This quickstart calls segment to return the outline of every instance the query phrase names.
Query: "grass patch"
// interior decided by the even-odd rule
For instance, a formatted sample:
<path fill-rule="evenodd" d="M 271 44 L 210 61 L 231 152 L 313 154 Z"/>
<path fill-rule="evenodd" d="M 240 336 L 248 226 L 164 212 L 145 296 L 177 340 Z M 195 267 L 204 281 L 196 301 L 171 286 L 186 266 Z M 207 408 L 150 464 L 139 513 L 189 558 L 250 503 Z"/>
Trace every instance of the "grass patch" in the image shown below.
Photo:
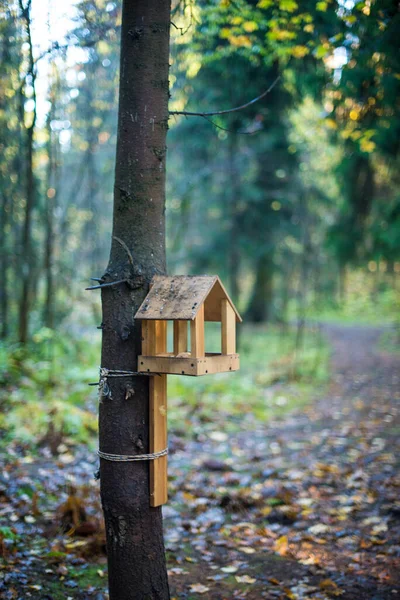
<path fill-rule="evenodd" d="M 243 326 L 240 337 L 241 368 L 239 372 L 193 378 L 174 376 L 168 377 L 169 419 L 171 429 L 180 429 L 185 420 L 199 419 L 204 424 L 225 418 L 226 431 L 236 429 L 244 415 L 251 414 L 262 421 L 277 416 L 308 402 L 313 395 L 313 388 L 328 379 L 329 348 L 317 328 L 306 328 L 300 347 L 296 348 L 296 330 L 292 327 L 266 326 Z M 32 445 L 55 432 L 73 443 L 92 443 L 97 431 L 97 388 L 87 386 L 89 382 L 97 380 L 100 351 L 100 336 L 95 339 L 82 336 L 77 341 L 44 329 L 35 336 L 33 345 L 26 350 L 16 346 L 0 346 L 0 378 L 4 388 L 0 394 L 2 439 L 5 444 L 13 438 Z M 209 332 L 208 341 L 210 347 L 217 348 L 220 333 L 216 329 Z"/>
<path fill-rule="evenodd" d="M 341 302 L 325 299 L 320 303 L 308 301 L 307 320 L 315 321 L 357 325 L 373 325 L 378 326 L 395 323 L 399 324 L 400 314 L 400 292 L 392 286 L 376 289 L 362 273 L 355 272 L 349 275 L 346 293 Z M 294 300 L 290 306 L 291 318 L 297 319 L 296 306 Z"/>
<path fill-rule="evenodd" d="M 239 428 L 241 419 L 247 414 L 252 414 L 257 418 L 264 421 L 283 414 L 310 401 L 313 395 L 313 388 L 326 382 L 328 378 L 329 348 L 325 340 L 317 329 L 306 329 L 302 346 L 296 350 L 296 329 L 276 326 L 260 327 L 246 326 L 241 333 L 240 354 L 241 365 L 240 371 L 196 378 L 173 376 L 168 377 L 169 419 L 171 429 L 181 429 L 185 420 L 190 420 L 193 415 L 204 423 L 226 418 L 224 430 L 229 431 Z"/>
<path fill-rule="evenodd" d="M 32 445 L 52 431 L 72 439 L 76 442 L 89 442 L 97 430 L 97 418 L 95 414 L 97 403 L 97 388 L 89 388 L 87 383 L 98 379 L 98 369 L 100 336 L 94 339 L 92 335 L 74 340 L 68 336 L 43 328 L 34 337 L 32 344 L 25 348 L 18 345 L 0 345 L 0 382 L 1 386 L 0 399 L 0 424 L 2 444 L 6 444 L 13 438 Z"/>

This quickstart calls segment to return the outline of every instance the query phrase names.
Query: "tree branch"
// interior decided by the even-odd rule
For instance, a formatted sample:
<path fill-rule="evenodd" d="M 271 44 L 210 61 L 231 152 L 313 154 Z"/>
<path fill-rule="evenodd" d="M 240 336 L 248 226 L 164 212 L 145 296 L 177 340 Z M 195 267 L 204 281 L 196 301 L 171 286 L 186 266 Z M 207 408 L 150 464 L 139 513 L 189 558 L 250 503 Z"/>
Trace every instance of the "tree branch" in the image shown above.
<path fill-rule="evenodd" d="M 230 113 L 239 111 L 244 109 L 259 101 L 269 94 L 281 78 L 279 75 L 268 88 L 260 95 L 246 103 L 237 107 L 229 109 L 216 111 L 202 112 L 175 111 L 170 111 L 169 114 L 172 115 L 199 116 L 205 118 L 211 116 L 228 114 Z"/>
<path fill-rule="evenodd" d="M 242 135 L 252 135 L 256 133 L 261 129 L 259 128 L 252 130 L 245 130 L 245 131 L 226 128 L 223 127 L 216 123 L 205 115 L 202 115 L 202 117 L 215 127 L 223 131 L 230 133 L 234 133 Z"/>

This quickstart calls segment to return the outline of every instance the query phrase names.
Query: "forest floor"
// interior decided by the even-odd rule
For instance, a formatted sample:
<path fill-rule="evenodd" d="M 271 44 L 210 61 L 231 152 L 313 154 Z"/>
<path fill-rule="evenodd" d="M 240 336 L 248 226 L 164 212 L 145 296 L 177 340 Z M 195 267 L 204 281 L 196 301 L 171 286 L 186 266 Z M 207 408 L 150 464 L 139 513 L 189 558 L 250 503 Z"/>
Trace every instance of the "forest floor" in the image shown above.
<path fill-rule="evenodd" d="M 400 598 L 400 355 L 383 351 L 379 344 L 382 328 L 328 325 L 323 328 L 333 348 L 330 385 L 315 391 L 315 397 L 306 407 L 265 423 L 248 414 L 228 424 L 218 417 L 217 406 L 213 420 L 199 422 L 194 411 L 190 432 L 176 430 L 170 435 L 170 502 L 164 507 L 166 548 L 172 597 L 177 599 L 320 600 L 339 598 L 346 600 L 385 600 Z M 0 597 L 6 599 L 77 600 L 106 598 L 106 563 L 104 553 L 104 534 L 99 516 L 98 483 L 92 478 L 97 465 L 94 455 L 85 448 L 62 445 L 56 458 L 44 447 L 34 457 L 21 446 L 11 444 L 0 471 L 0 530 Z M 65 535 L 69 520 L 80 519 L 83 523 Z"/>

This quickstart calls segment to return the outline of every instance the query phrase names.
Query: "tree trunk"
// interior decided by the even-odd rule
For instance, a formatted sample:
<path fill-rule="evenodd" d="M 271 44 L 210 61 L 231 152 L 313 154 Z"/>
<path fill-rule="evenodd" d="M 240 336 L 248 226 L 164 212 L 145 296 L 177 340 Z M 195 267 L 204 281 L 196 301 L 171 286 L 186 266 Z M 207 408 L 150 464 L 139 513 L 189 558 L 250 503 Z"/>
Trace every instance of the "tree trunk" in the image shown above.
<path fill-rule="evenodd" d="M 133 320 L 133 316 L 146 295 L 153 275 L 165 273 L 165 179 L 166 135 L 168 127 L 168 84 L 170 5 L 168 0 L 123 0 L 121 35 L 121 65 L 112 247 L 104 281 L 130 278 L 130 283 L 102 289 L 103 326 L 102 367 L 137 371 L 137 357 L 141 350 L 141 322 Z M 161 508 L 151 508 L 149 501 L 149 461 L 113 462 L 101 459 L 101 495 L 106 525 L 110 600 L 169 599 L 169 593 L 164 552 Z M 99 420 L 100 449 L 105 452 L 123 455 L 149 453 L 149 376 L 110 378 L 111 397 L 101 397 Z"/>
<path fill-rule="evenodd" d="M 246 315 L 246 320 L 255 323 L 265 322 L 269 320 L 272 301 L 273 281 L 273 268 L 272 257 L 268 254 L 262 254 L 258 259 L 256 269 L 256 277 L 253 289 L 252 295 Z"/>
<path fill-rule="evenodd" d="M 44 263 L 46 284 L 44 315 L 44 323 L 47 328 L 54 329 L 54 306 L 55 302 L 54 285 L 54 275 L 53 271 L 54 267 L 54 216 L 58 187 L 58 167 L 57 144 L 53 139 L 51 127 L 51 122 L 55 117 L 55 106 L 58 89 L 58 78 L 56 73 L 56 79 L 50 92 L 50 99 L 51 107 L 47 119 L 48 144 L 47 149 L 48 158 L 47 181 L 46 204 L 46 228 L 45 251 Z"/>
<path fill-rule="evenodd" d="M 33 164 L 33 144 L 36 121 L 36 99 L 35 86 L 36 74 L 33 56 L 32 40 L 31 33 L 31 16 L 30 12 L 31 4 L 31 0 L 28 2 L 26 7 L 23 6 L 22 0 L 20 0 L 20 7 L 26 30 L 28 47 L 28 58 L 29 66 L 25 81 L 29 77 L 33 92 L 34 109 L 32 113 L 31 122 L 26 129 L 26 159 L 25 192 L 26 203 L 23 227 L 22 248 L 22 261 L 21 277 L 22 283 L 21 298 L 19 308 L 19 342 L 24 343 L 28 342 L 29 314 L 31 306 L 32 276 L 33 256 L 32 239 L 32 215 L 33 211 L 35 194 Z"/>
<path fill-rule="evenodd" d="M 2 196 L 0 242 L 1 244 L 0 259 L 0 276 L 1 280 L 0 293 L 0 339 L 6 339 L 8 336 L 9 327 L 8 329 L 8 266 L 9 260 L 7 244 L 8 207 L 8 201 L 6 193 L 3 192 Z"/>
<path fill-rule="evenodd" d="M 99 185 L 99 175 L 96 165 L 96 156 L 98 133 L 98 127 L 93 126 L 93 106 L 96 94 L 96 84 L 95 80 L 98 75 L 96 72 L 96 64 L 88 63 L 88 77 L 86 115 L 85 119 L 87 126 L 85 137 L 88 147 L 85 158 L 87 173 L 87 196 L 86 205 L 89 210 L 91 215 L 85 227 L 85 237 L 87 238 L 89 247 L 88 262 L 91 274 L 96 274 L 100 272 L 102 263 L 101 258 L 101 241 L 99 238 L 96 215 L 98 203 Z"/>
<path fill-rule="evenodd" d="M 346 297 L 346 265 L 341 263 L 340 265 L 339 263 L 338 284 L 338 300 L 339 306 L 343 307 L 345 303 Z"/>
<path fill-rule="evenodd" d="M 237 133 L 230 133 L 228 155 L 230 177 L 231 179 L 231 200 L 230 205 L 231 209 L 230 240 L 229 252 L 228 256 L 229 264 L 230 294 L 234 303 L 238 305 L 239 293 L 239 277 L 240 261 L 239 236 L 241 228 L 240 219 L 238 212 L 238 206 L 240 198 L 240 181 L 239 172 L 235 164 L 235 160 L 237 157 L 238 146 Z"/>

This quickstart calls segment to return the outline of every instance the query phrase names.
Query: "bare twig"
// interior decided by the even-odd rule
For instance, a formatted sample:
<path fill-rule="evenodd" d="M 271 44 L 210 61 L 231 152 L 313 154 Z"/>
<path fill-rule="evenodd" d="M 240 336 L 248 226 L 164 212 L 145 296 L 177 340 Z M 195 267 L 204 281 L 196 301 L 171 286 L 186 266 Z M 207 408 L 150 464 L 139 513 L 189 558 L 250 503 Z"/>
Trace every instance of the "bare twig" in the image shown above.
<path fill-rule="evenodd" d="M 246 103 L 237 107 L 229 109 L 216 111 L 202 112 L 175 111 L 170 111 L 169 114 L 172 115 L 199 116 L 205 118 L 211 116 L 222 115 L 231 113 L 239 111 L 244 109 L 259 101 L 269 94 L 279 81 L 281 77 L 279 75 L 268 88 L 260 95 Z"/>
<path fill-rule="evenodd" d="M 185 30 L 183 27 L 181 27 L 177 26 L 174 22 L 171 21 L 170 23 L 176 30 L 180 31 L 180 35 L 182 36 L 191 28 L 192 24 L 192 22 L 191 21 Z"/>
<path fill-rule="evenodd" d="M 132 255 L 130 251 L 125 242 L 116 236 L 113 236 L 113 240 L 114 239 L 124 248 L 128 255 L 130 263 L 131 263 L 132 267 L 134 266 L 134 263 Z"/>
<path fill-rule="evenodd" d="M 120 280 L 119 280 L 111 282 L 85 288 L 85 290 L 94 290 L 112 286 L 128 282 L 128 279 L 122 279 Z"/>
<path fill-rule="evenodd" d="M 231 133 L 235 133 L 243 135 L 252 135 L 258 132 L 259 130 L 260 129 L 256 129 L 249 131 L 244 131 L 225 128 L 216 123 L 205 115 L 203 115 L 203 118 L 217 128 L 223 131 Z"/>

